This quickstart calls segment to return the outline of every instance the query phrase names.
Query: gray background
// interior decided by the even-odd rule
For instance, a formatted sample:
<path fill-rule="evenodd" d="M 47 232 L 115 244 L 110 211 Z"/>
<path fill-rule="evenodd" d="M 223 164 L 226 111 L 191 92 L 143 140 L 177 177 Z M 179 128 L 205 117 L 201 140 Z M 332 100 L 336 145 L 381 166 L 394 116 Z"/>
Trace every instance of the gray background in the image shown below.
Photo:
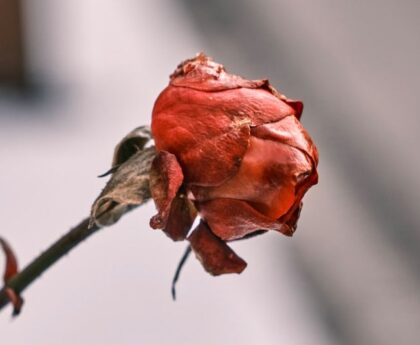
<path fill-rule="evenodd" d="M 26 301 L 21 317 L 11 321 L 9 308 L 0 313 L 0 339 L 3 344 L 323 344 L 417 344 L 420 336 L 420 282 L 419 181 L 420 165 L 418 156 L 420 60 L 419 32 L 420 1 L 274 1 L 214 1 L 172 0 L 139 1 L 83 0 L 24 2 L 25 26 L 28 63 L 35 91 L 31 98 L 0 89 L 0 198 L 1 233 L 14 247 L 23 266 L 89 212 L 89 206 L 105 183 L 94 176 L 108 169 L 114 146 L 122 136 L 137 125 L 149 123 L 152 104 L 178 62 L 203 50 L 233 72 L 249 78 L 268 77 L 277 88 L 290 97 L 304 100 L 305 108 L 302 120 L 320 150 L 320 184 L 309 191 L 296 235 L 291 239 L 273 233 L 234 245 L 236 250 L 250 265 L 242 275 L 213 278 L 205 274 L 196 260 L 188 262 L 178 287 L 178 302 L 171 302 L 169 284 L 185 243 L 173 243 L 160 232 L 149 230 L 148 221 L 154 210 L 152 203 L 125 217 L 120 223 L 95 235 L 54 266 L 24 293 Z"/>

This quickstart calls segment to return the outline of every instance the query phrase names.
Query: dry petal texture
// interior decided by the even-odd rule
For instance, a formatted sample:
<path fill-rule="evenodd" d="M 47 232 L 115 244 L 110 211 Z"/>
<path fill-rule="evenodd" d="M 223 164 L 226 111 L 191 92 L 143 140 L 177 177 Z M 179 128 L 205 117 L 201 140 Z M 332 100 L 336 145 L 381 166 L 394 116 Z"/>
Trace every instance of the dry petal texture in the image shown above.
<path fill-rule="evenodd" d="M 302 204 L 301 200 L 307 190 L 317 182 L 318 152 L 310 137 L 299 121 L 303 108 L 302 102 L 288 99 L 273 88 L 267 80 L 250 81 L 226 72 L 223 66 L 214 62 L 202 53 L 180 64 L 171 76 L 170 83 L 157 99 L 153 110 L 152 131 L 158 153 L 152 166 L 151 181 L 151 193 L 159 213 L 151 219 L 151 227 L 164 229 L 169 236 L 176 240 L 184 239 L 195 217 L 194 207 L 202 219 L 200 224 L 188 238 L 194 251 L 206 270 L 212 274 L 240 272 L 245 268 L 245 263 L 231 251 L 226 242 L 242 238 L 261 230 L 275 230 L 289 236 L 295 231 Z"/>

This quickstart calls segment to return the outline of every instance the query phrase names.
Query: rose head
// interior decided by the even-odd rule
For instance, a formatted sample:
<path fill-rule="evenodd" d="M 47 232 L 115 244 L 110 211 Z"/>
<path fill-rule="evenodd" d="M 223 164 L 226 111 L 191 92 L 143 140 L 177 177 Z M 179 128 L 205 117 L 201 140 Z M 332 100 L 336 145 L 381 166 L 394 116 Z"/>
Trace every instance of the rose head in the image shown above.
<path fill-rule="evenodd" d="M 249 80 L 227 73 L 222 65 L 216 63 L 202 53 L 180 64 L 170 78 L 169 86 L 160 93 L 153 110 L 152 131 L 158 153 L 152 164 L 150 179 L 151 192 L 159 213 L 151 219 L 151 227 L 161 229 L 174 240 L 185 240 L 197 213 L 201 218 L 201 222 L 188 238 L 193 250 L 207 271 L 215 275 L 242 271 L 247 264 L 227 246 L 226 242 L 239 239 L 266 230 L 275 230 L 289 236 L 295 231 L 305 192 L 318 181 L 317 169 L 318 157 L 317 149 L 299 121 L 303 108 L 303 103 L 289 99 L 275 90 L 267 80 Z"/>

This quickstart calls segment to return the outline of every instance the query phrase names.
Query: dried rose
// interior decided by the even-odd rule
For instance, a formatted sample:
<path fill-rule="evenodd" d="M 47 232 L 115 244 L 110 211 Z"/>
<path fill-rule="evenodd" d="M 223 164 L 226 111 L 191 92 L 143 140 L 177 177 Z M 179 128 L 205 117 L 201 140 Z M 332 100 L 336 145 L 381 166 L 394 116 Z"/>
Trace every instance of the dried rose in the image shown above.
<path fill-rule="evenodd" d="M 249 80 L 227 73 L 222 65 L 214 62 L 202 53 L 180 64 L 170 78 L 170 82 L 157 99 L 153 110 L 152 131 L 158 153 L 152 164 L 150 179 L 151 193 L 159 212 L 151 220 L 151 227 L 161 229 L 174 240 L 185 240 L 198 211 L 202 223 L 187 237 L 194 252 L 208 272 L 215 275 L 234 272 L 239 273 L 247 266 L 228 246 L 225 242 L 243 238 L 261 230 L 276 230 L 290 237 L 295 230 L 305 192 L 317 182 L 318 152 L 311 139 L 299 121 L 303 108 L 302 102 L 288 99 L 273 88 L 267 80 Z"/>

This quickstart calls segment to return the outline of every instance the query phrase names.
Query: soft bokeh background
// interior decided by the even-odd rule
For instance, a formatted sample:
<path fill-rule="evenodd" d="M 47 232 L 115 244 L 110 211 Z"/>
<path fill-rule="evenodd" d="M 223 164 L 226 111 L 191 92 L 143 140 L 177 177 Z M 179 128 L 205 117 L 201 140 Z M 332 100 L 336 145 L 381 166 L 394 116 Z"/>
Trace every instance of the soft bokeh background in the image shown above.
<path fill-rule="evenodd" d="M 420 337 L 420 245 L 419 122 L 420 1 L 301 1 L 291 0 L 195 1 L 191 0 L 117 1 L 106 0 L 22 1 L 19 18 L 15 0 L 0 0 L 0 96 L 0 232 L 14 247 L 23 266 L 88 213 L 90 205 L 106 181 L 95 178 L 109 167 L 114 145 L 132 128 L 149 122 L 154 99 L 167 83 L 169 74 L 180 61 L 202 50 L 224 64 L 229 71 L 251 78 L 269 77 L 274 85 L 290 97 L 305 100 L 304 122 L 320 150 L 320 184 L 308 193 L 296 236 L 291 239 L 273 233 L 234 245 L 237 252 L 249 262 L 243 275 L 213 278 L 205 274 L 196 259 L 188 262 L 178 287 L 178 302 L 172 302 L 169 289 L 172 275 L 186 244 L 173 243 L 160 232 L 149 230 L 148 221 L 154 210 L 152 203 L 140 208 L 79 246 L 40 278 L 23 294 L 26 301 L 22 315 L 12 321 L 10 306 L 0 313 L 0 343 L 5 344 L 225 344 L 358 345 L 417 344 Z"/>

